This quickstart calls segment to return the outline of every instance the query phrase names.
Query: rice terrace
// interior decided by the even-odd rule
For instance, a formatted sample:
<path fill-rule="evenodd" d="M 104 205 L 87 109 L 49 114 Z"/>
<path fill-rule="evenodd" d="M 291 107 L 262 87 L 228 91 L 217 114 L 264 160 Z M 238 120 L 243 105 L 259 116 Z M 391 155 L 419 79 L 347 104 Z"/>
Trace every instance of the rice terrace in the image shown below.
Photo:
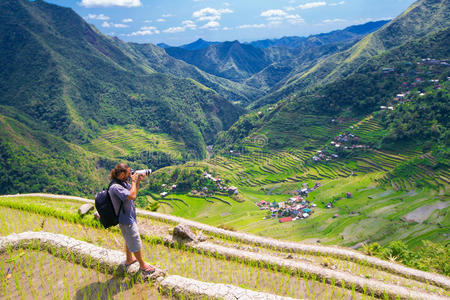
<path fill-rule="evenodd" d="M 144 0 L 46 0 L 1 0 L 0 45 L 0 168 L 0 299 L 431 299 L 450 299 L 450 162 L 449 158 L 450 4 L 448 0 L 361 1 L 263 0 L 250 6 L 246 1 L 179 1 L 175 3 Z"/>

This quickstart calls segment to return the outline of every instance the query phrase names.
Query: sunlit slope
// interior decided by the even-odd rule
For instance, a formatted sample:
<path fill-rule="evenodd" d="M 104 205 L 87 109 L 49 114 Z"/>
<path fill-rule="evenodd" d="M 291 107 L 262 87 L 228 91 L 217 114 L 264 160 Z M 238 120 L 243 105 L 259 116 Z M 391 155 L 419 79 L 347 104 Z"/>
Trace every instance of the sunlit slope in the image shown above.
<path fill-rule="evenodd" d="M 1 159 L 0 164 L 4 174 L 1 178 L 0 194 L 27 192 L 69 193 L 75 195 L 85 195 L 92 194 L 103 185 L 104 179 L 107 175 L 107 171 L 101 168 L 97 168 L 98 155 L 93 154 L 74 144 L 67 142 L 60 138 L 41 130 L 38 123 L 34 122 L 17 112 L 2 107 L 8 114 L 0 114 L 0 143 Z"/>
<path fill-rule="evenodd" d="M 205 145 L 213 140 L 216 133 L 229 127 L 237 118 L 241 112 L 226 99 L 192 79 L 178 78 L 167 74 L 157 73 L 143 57 L 121 41 L 104 35 L 88 24 L 72 10 L 41 1 L 2 1 L 0 7 L 4 12 L 0 26 L 0 37 L 4 42 L 0 44 L 0 79 L 5 83 L 0 91 L 0 104 L 20 108 L 23 113 L 45 125 L 51 133 L 60 136 L 70 142 L 85 143 L 97 135 L 101 129 L 110 125 L 133 124 L 149 131 L 158 130 L 185 144 L 187 153 L 192 157 L 202 157 L 206 156 Z"/>
<path fill-rule="evenodd" d="M 274 103 L 289 96 L 305 89 L 311 89 L 319 85 L 335 81 L 354 73 L 365 60 L 409 41 L 423 37 L 428 34 L 444 29 L 450 25 L 450 3 L 446 0 L 419 0 L 410 6 L 407 10 L 377 31 L 368 35 L 359 42 L 349 49 L 326 58 L 320 61 L 315 65 L 307 70 L 301 72 L 292 76 L 282 88 L 254 103 L 252 107 L 259 107 L 269 103 Z"/>

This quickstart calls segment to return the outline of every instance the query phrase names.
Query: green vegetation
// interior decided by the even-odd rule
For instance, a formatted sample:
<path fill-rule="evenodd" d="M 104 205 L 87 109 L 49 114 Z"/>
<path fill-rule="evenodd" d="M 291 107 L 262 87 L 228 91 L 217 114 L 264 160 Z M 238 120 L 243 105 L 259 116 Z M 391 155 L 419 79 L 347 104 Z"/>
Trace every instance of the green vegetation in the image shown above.
<path fill-rule="evenodd" d="M 378 243 L 374 243 L 367 245 L 363 245 L 363 249 L 367 254 L 377 256 L 386 259 L 390 259 L 394 261 L 398 261 L 408 266 L 426 271 L 430 271 L 443 274 L 449 277 L 450 273 L 450 251 L 447 246 L 424 240 L 422 246 L 415 251 L 411 251 L 405 244 L 400 241 L 395 241 L 391 242 L 384 247 L 379 245 Z"/>
<path fill-rule="evenodd" d="M 293 77 L 285 78 L 283 65 L 271 65 L 271 75 L 261 73 L 246 83 L 267 88 L 271 85 L 281 89 L 256 103 L 258 109 L 241 116 L 244 111 L 217 93 L 225 93 L 227 98 L 246 103 L 261 93 L 174 60 L 152 46 L 127 44 L 100 34 L 72 11 L 40 1 L 6 0 L 0 6 L 7 21 L 0 24 L 0 34 L 5 42 L 0 45 L 0 81 L 9 83 L 0 89 L 0 166 L 5 173 L 0 180 L 0 194 L 42 192 L 92 197 L 108 181 L 108 170 L 121 160 L 136 168 L 159 169 L 143 184 L 136 203 L 138 207 L 183 217 L 231 230 L 239 230 L 267 237 L 364 248 L 370 254 L 418 268 L 449 275 L 448 259 L 449 205 L 449 79 L 449 30 L 443 1 L 422 0 L 392 22 L 350 48 L 350 44 L 330 45 L 305 54 L 305 62 Z M 165 246 L 161 238 L 172 225 L 145 219 L 142 224 L 148 231 L 144 235 L 145 253 L 153 262 L 166 266 L 169 272 L 208 281 L 228 283 L 263 291 L 280 291 L 283 295 L 302 298 L 355 296 L 355 289 L 336 292 L 333 282 L 318 282 L 307 274 L 295 274 L 274 267 L 200 252 L 193 249 Z M 30 198 L 0 199 L 0 225 L 2 235 L 31 229 L 58 232 L 119 250 L 118 230 L 103 231 L 93 216 L 80 217 L 76 211 L 77 202 Z M 261 200 L 283 202 L 306 187 L 310 188 L 319 182 L 321 186 L 308 192 L 307 200 L 318 205 L 311 216 L 286 223 L 264 218 L 268 214 L 254 204 Z M 342 261 L 338 258 L 300 254 L 314 263 L 356 272 L 364 277 L 414 286 L 418 283 L 356 262 Z M 222 74 L 241 80 L 264 69 L 267 65 L 256 65 L 247 55 L 275 55 L 261 50 L 253 52 L 245 46 L 232 43 L 225 45 L 249 50 L 239 66 L 216 66 Z M 217 243 L 242 247 L 256 247 L 217 237 Z M 233 196 L 217 184 L 217 177 L 223 186 L 237 186 L 239 193 Z M 338 136 L 357 136 L 351 143 L 336 143 Z M 263 253 L 287 255 L 275 249 L 255 248 Z M 287 50 L 279 55 L 283 58 L 293 58 Z M 21 285 L 16 283 L 17 294 L 23 297 Z M 419 288 L 426 289 L 440 289 L 423 284 Z M 203 176 L 206 170 L 216 181 Z M 166 70 L 172 63 L 178 66 L 172 70 Z M 5 269 L 0 265 L 1 276 L 5 277 Z M 327 153 L 317 160 L 318 153 Z M 11 291 L 11 284 L 2 290 Z"/>
<path fill-rule="evenodd" d="M 363 39 L 352 47 L 347 50 L 329 56 L 317 63 L 299 72 L 293 72 L 291 75 L 279 89 L 262 98 L 252 103 L 251 108 L 257 108 L 283 100 L 287 100 L 292 97 L 296 97 L 304 91 L 308 91 L 321 86 L 344 79 L 350 75 L 358 73 L 362 65 L 372 58 L 378 59 L 378 55 L 386 53 L 395 48 L 412 41 L 419 40 L 429 34 L 434 34 L 442 30 L 446 30 L 450 24 L 446 12 L 448 5 L 445 1 L 439 0 L 420 0 L 411 5 L 409 9 L 375 32 L 368 35 Z M 430 47 L 425 43 L 420 43 L 421 52 L 435 51 L 437 48 Z M 412 59 L 419 57 L 431 57 L 426 55 L 422 56 L 418 51 Z M 448 53 L 448 45 L 443 45 L 442 49 L 444 53 Z M 439 56 L 445 59 L 449 54 Z M 434 52 L 434 57 L 439 54 Z"/>
<path fill-rule="evenodd" d="M 143 255 L 152 264 L 162 267 L 171 275 L 180 275 L 204 281 L 231 284 L 245 288 L 292 297 L 313 299 L 319 297 L 329 299 L 346 297 L 359 298 L 369 297 L 371 292 L 330 278 L 320 279 L 314 274 L 307 272 L 293 272 L 287 268 L 281 268 L 268 264 L 232 257 L 226 257 L 213 253 L 195 250 L 187 245 L 165 245 L 159 235 L 165 235 L 172 226 L 142 217 L 138 220 L 143 233 Z M 68 295 L 99 289 L 106 287 L 107 280 L 113 287 L 109 290 L 121 295 L 135 294 L 140 291 L 159 297 L 151 284 L 130 281 L 118 277 L 114 278 L 105 272 L 100 277 L 102 270 L 96 265 L 89 264 L 91 270 L 75 265 L 77 261 L 71 256 L 50 247 L 44 248 L 32 244 L 22 252 L 9 251 L 0 265 L 0 271 L 3 276 L 3 293 L 12 295 L 19 294 L 30 286 L 43 286 L 39 293 L 53 293 L 57 295 L 63 292 L 58 287 L 53 291 L 52 284 L 44 286 L 42 281 L 55 283 L 61 265 L 73 266 L 69 272 L 73 275 L 74 280 L 64 284 L 64 292 Z M 110 230 L 98 229 L 95 224 L 74 221 L 60 217 L 64 212 L 68 213 L 76 207 L 76 201 L 64 199 L 48 199 L 36 197 L 0 199 L 0 213 L 1 235 L 7 235 L 12 232 L 20 232 L 32 230 L 59 233 L 97 245 L 112 249 L 121 250 L 123 242 L 119 231 L 114 228 Z M 293 253 L 293 260 L 307 260 L 309 264 L 341 270 L 349 270 L 354 274 L 359 274 L 364 277 L 417 289 L 421 291 L 446 295 L 445 290 L 431 284 L 413 280 L 405 276 L 392 274 L 377 267 L 355 261 L 343 260 L 337 257 L 325 257 L 304 253 Z M 245 251 L 257 249 L 258 253 L 278 256 L 287 254 L 279 250 L 261 247 L 256 245 L 239 243 L 233 240 L 225 240 L 217 235 L 211 242 L 218 245 L 241 249 Z M 36 272 L 29 276 L 18 276 L 16 272 L 21 269 L 24 261 Z M 58 212 L 43 215 L 41 210 L 35 209 L 39 206 L 58 207 Z M 91 274 L 95 275 L 98 271 L 98 283 L 90 286 Z M 32 210 L 24 209 L 27 205 L 27 201 L 34 201 L 36 206 Z M 16 209 L 4 208 L 9 205 L 5 201 L 18 203 Z M 42 264 L 46 264 L 53 273 L 44 272 Z M 6 276 L 8 269 L 15 266 L 11 277 Z M 165 227 L 165 231 L 159 232 L 155 231 L 155 227 Z M 51 256 L 34 251 L 47 250 Z M 120 286 L 127 287 L 121 290 Z M 116 283 L 120 287 L 115 288 Z"/>
<path fill-rule="evenodd" d="M 92 194 L 101 187 L 107 172 L 96 168 L 97 156 L 84 150 L 80 147 L 69 143 L 44 131 L 39 129 L 39 125 L 10 110 L 11 117 L 0 114 L 0 157 L 1 155 L 0 166 L 4 171 L 4 175 L 0 179 L 0 194 L 41 192 L 52 193 L 61 193 L 75 195 L 83 195 Z"/>
<path fill-rule="evenodd" d="M 8 83 L 0 92 L 0 105 L 18 108 L 25 118 L 34 119 L 47 131 L 75 144 L 85 144 L 98 137 L 100 130 L 112 125 L 122 126 L 131 124 L 148 132 L 169 134 L 173 139 L 184 144 L 186 157 L 190 159 L 202 158 L 206 156 L 205 144 L 213 142 L 217 132 L 228 128 L 238 117 L 242 110 L 236 107 L 212 90 L 206 90 L 189 79 L 183 79 L 160 73 L 155 73 L 142 58 L 135 53 L 125 44 L 113 38 L 102 35 L 71 10 L 41 1 L 9 1 L 2 1 L 1 9 L 8 12 L 0 27 L 0 34 L 6 42 L 0 45 L 0 63 L 3 67 L 0 71 L 0 80 Z"/>

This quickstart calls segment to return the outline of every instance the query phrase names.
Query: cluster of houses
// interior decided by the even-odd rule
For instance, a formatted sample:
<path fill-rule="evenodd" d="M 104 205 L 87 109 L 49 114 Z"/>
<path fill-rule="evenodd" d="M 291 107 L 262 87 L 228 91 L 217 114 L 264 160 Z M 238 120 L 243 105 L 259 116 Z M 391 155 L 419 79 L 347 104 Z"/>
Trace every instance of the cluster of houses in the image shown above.
<path fill-rule="evenodd" d="M 333 139 L 330 143 L 330 147 L 334 147 L 335 149 L 342 150 L 367 149 L 368 147 L 367 145 L 359 144 L 359 138 L 355 135 L 349 132 L 344 132 Z M 325 160 L 326 161 L 339 158 L 339 154 L 330 154 L 330 151 L 326 149 L 322 149 L 317 151 L 312 160 L 316 162 Z"/>
<path fill-rule="evenodd" d="M 164 189 L 172 191 L 176 189 L 177 185 L 174 184 L 170 186 L 171 185 L 163 184 L 161 185 Z M 160 192 L 160 196 L 164 198 L 165 197 L 170 193 L 166 191 L 165 191 L 161 193 Z"/>
<path fill-rule="evenodd" d="M 238 188 L 234 186 L 230 186 L 228 187 L 224 185 L 222 179 L 218 177 L 215 177 L 211 174 L 205 171 L 202 175 L 205 178 L 215 183 L 218 191 L 225 192 L 232 195 L 236 195 L 239 193 Z M 210 192 L 206 186 L 204 187 L 203 187 L 201 191 L 193 190 L 191 192 L 192 195 L 203 197 L 206 196 L 211 195 L 211 192 L 213 193 L 213 191 L 211 191 Z"/>
<path fill-rule="evenodd" d="M 446 67 L 450 66 L 450 65 L 447 59 L 423 58 L 416 63 L 419 65 L 423 65 L 428 66 L 432 69 L 438 66 L 442 66 Z M 407 91 L 406 92 L 397 94 L 393 99 L 393 103 L 398 104 L 402 104 L 411 101 L 412 92 Z M 414 88 L 426 81 L 423 78 L 417 77 L 410 83 L 406 82 L 402 82 L 401 86 L 403 89 Z M 432 84 L 435 90 L 439 90 L 442 88 L 439 79 L 434 78 L 427 81 Z M 395 69 L 391 67 L 382 67 L 382 73 L 387 74 L 394 73 Z M 381 110 L 394 110 L 394 106 L 390 105 L 379 106 Z M 419 73 L 414 70 L 410 70 L 410 75 L 416 75 Z M 425 93 L 418 91 L 419 96 L 425 96 Z M 432 70 L 427 72 L 428 75 L 433 74 Z M 405 74 L 400 72 L 399 76 L 403 77 Z M 411 62 L 407 62 L 408 66 L 412 64 Z M 450 81 L 450 77 L 446 79 Z"/>
<path fill-rule="evenodd" d="M 224 185 L 222 179 L 218 177 L 215 177 L 211 174 L 205 171 L 202 175 L 205 179 L 209 180 L 215 183 L 215 185 L 218 191 L 225 192 L 231 195 L 236 195 L 239 193 L 238 188 L 234 186 L 230 186 L 228 187 Z M 193 190 L 189 193 L 196 196 L 204 197 L 207 196 L 211 196 L 215 191 L 208 190 L 208 189 L 205 185 L 200 191 L 194 190 Z M 176 189 L 177 185 L 173 184 L 173 185 L 162 184 L 162 188 L 166 189 L 165 190 L 164 192 L 160 193 L 160 196 L 164 198 L 165 197 L 172 191 Z"/>
<path fill-rule="evenodd" d="M 300 219 L 306 219 L 312 214 L 314 209 L 317 205 L 309 202 L 306 198 L 310 192 L 318 188 L 321 184 L 317 182 L 312 189 L 308 188 L 306 184 L 304 188 L 295 192 L 299 194 L 290 198 L 286 202 L 281 202 L 273 201 L 272 203 L 262 200 L 256 203 L 260 210 L 266 210 L 269 212 L 264 219 L 279 218 L 279 222 L 282 223 L 293 221 Z"/>
<path fill-rule="evenodd" d="M 420 59 L 422 60 L 418 62 L 418 64 L 429 65 L 438 65 L 449 66 L 450 64 L 449 64 L 447 59 L 442 60 L 438 59 L 430 58 L 423 58 L 425 59 Z"/>

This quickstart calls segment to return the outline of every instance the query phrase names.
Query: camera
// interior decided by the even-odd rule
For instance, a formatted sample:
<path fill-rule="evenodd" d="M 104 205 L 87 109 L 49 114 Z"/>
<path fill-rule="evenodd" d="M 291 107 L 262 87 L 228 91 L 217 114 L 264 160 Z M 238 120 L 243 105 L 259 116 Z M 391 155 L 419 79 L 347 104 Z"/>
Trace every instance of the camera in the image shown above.
<path fill-rule="evenodd" d="M 152 170 L 150 169 L 137 170 L 131 169 L 131 173 L 132 175 L 136 174 L 149 176 L 152 172 Z"/>

